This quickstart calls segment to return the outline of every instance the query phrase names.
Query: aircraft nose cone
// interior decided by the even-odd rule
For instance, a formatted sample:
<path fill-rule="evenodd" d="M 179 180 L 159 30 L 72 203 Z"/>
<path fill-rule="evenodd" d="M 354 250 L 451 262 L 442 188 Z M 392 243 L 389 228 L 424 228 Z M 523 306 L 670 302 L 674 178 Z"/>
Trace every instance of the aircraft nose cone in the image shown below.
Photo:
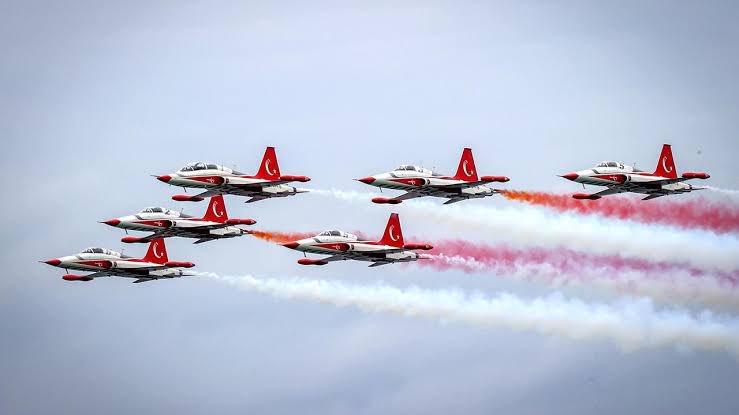
<path fill-rule="evenodd" d="M 366 184 L 370 184 L 374 182 L 376 179 L 373 177 L 364 177 L 356 180 Z"/>
<path fill-rule="evenodd" d="M 112 219 L 102 222 L 106 224 L 108 225 L 113 226 L 115 226 L 114 227 L 120 224 L 120 220 L 116 219 Z"/>
<path fill-rule="evenodd" d="M 281 245 L 283 246 L 292 249 L 294 249 L 298 247 L 300 245 L 296 242 L 288 242 L 290 243 L 285 243 Z"/>
<path fill-rule="evenodd" d="M 51 259 L 43 262 L 47 264 L 49 265 L 56 266 L 58 266 L 60 263 L 61 265 L 61 260 L 54 258 L 56 259 Z"/>
<path fill-rule="evenodd" d="M 562 177 L 569 180 L 573 181 L 579 177 L 578 174 L 574 173 L 570 173 L 560 176 Z"/>
<path fill-rule="evenodd" d="M 157 179 L 161 181 L 166 183 L 170 181 L 171 180 L 171 176 L 169 175 L 160 175 L 162 176 L 157 176 Z"/>

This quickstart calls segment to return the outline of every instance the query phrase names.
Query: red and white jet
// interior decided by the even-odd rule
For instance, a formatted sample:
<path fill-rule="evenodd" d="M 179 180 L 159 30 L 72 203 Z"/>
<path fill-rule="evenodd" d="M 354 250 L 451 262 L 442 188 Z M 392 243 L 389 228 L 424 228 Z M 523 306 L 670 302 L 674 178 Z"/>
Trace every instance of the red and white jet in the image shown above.
<path fill-rule="evenodd" d="M 202 188 L 208 191 L 194 196 L 184 195 L 176 195 L 171 198 L 177 201 L 191 201 L 198 202 L 215 195 L 228 194 L 249 197 L 248 203 L 270 198 L 292 196 L 296 194 L 310 191 L 285 184 L 291 182 L 307 182 L 311 180 L 308 176 L 281 175 L 274 147 L 267 147 L 260 167 L 256 175 L 251 176 L 220 165 L 201 162 L 189 163 L 177 172 L 166 175 L 157 176 L 157 179 L 168 184 L 185 188 Z"/>
<path fill-rule="evenodd" d="M 410 251 L 417 250 L 429 250 L 434 248 L 429 244 L 405 244 L 402 232 L 398 214 L 393 212 L 389 219 L 383 237 L 378 241 L 360 241 L 356 235 L 337 230 L 325 231 L 313 237 L 282 244 L 286 247 L 307 253 L 330 255 L 329 257 L 318 259 L 303 258 L 297 261 L 302 265 L 325 265 L 330 262 L 342 260 L 356 260 L 372 262 L 371 267 L 400 262 L 409 262 L 421 259 L 428 259 L 429 257 Z"/>
<path fill-rule="evenodd" d="M 84 271 L 94 271 L 93 273 L 84 275 L 67 274 L 62 277 L 65 281 L 90 281 L 96 278 L 113 276 L 117 276 L 135 279 L 134 283 L 146 282 L 161 279 L 175 278 L 192 275 L 178 268 L 192 268 L 195 264 L 188 262 L 169 261 L 165 244 L 163 239 L 155 239 L 150 244 L 146 256 L 140 259 L 135 259 L 117 252 L 102 248 L 87 248 L 79 254 L 51 259 L 43 262 L 56 267 Z"/>
<path fill-rule="evenodd" d="M 148 231 L 153 233 L 144 237 L 125 236 L 120 241 L 127 243 L 147 243 L 155 239 L 172 237 L 176 236 L 190 238 L 196 238 L 195 244 L 206 242 L 217 239 L 238 237 L 248 232 L 235 225 L 252 225 L 257 222 L 252 219 L 229 219 L 227 214 L 223 196 L 219 195 L 212 197 L 204 216 L 198 219 L 174 210 L 170 210 L 160 207 L 154 207 L 146 208 L 136 214 L 112 219 L 102 222 L 111 226 L 129 230 Z"/>
<path fill-rule="evenodd" d="M 705 188 L 690 185 L 682 182 L 691 179 L 708 179 L 710 175 L 704 172 L 686 172 L 679 177 L 674 163 L 670 144 L 664 144 L 654 173 L 649 173 L 621 163 L 611 161 L 603 162 L 592 168 L 560 176 L 579 183 L 609 187 L 607 189 L 594 194 L 576 193 L 572 198 L 579 199 L 595 200 L 607 195 L 628 192 L 639 193 L 648 195 L 641 200 L 647 200 L 672 194 L 686 193 L 695 190 L 701 190 Z"/>
<path fill-rule="evenodd" d="M 443 204 L 449 204 L 469 199 L 486 197 L 494 195 L 497 191 L 483 184 L 493 182 L 508 182 L 510 178 L 503 176 L 486 176 L 478 177 L 471 149 L 466 147 L 463 151 L 456 175 L 452 177 L 443 175 L 421 167 L 412 165 L 401 165 L 393 171 L 355 180 L 378 187 L 406 191 L 405 194 L 392 198 L 377 197 L 372 199 L 373 203 L 384 204 L 398 204 L 405 200 L 428 196 L 440 197 L 450 199 Z"/>

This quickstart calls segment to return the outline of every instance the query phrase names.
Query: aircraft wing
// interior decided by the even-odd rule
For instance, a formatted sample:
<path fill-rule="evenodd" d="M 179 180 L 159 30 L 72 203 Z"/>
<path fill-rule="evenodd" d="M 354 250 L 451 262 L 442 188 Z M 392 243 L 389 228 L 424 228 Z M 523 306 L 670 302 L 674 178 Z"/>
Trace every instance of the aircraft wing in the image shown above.
<path fill-rule="evenodd" d="M 154 239 L 174 237 L 180 236 L 185 237 L 205 237 L 209 235 L 208 230 L 230 226 L 226 224 L 210 226 L 204 226 L 196 228 L 185 229 L 167 228 L 160 230 L 139 239 L 138 242 L 150 242 Z"/>
<path fill-rule="evenodd" d="M 108 277 L 112 275 L 114 275 L 113 274 L 107 271 L 100 271 L 85 275 L 85 277 L 90 278 L 95 278 Z"/>
<path fill-rule="evenodd" d="M 252 203 L 262 200 L 269 198 L 267 196 L 263 196 L 259 195 L 257 196 L 253 196 L 248 200 L 244 203 Z"/>
<path fill-rule="evenodd" d="M 621 193 L 629 191 L 619 186 L 612 186 L 602 191 L 596 193 L 591 196 L 600 196 L 598 197 L 604 196 Z"/>
<path fill-rule="evenodd" d="M 222 194 L 222 191 L 217 189 L 210 189 L 212 190 L 207 190 L 207 191 L 200 194 L 196 195 L 196 197 L 206 198 L 210 198 L 210 197 Z"/>
<path fill-rule="evenodd" d="M 392 199 L 395 200 L 401 201 L 413 199 L 426 196 L 423 192 L 417 191 L 411 191 L 394 198 Z"/>
<path fill-rule="evenodd" d="M 376 267 L 393 263 L 393 261 L 375 261 L 377 262 L 373 262 L 369 267 Z"/>
<path fill-rule="evenodd" d="M 648 200 L 664 196 L 666 196 L 666 194 L 662 193 L 654 193 L 650 194 L 646 197 L 641 200 Z"/>
<path fill-rule="evenodd" d="M 217 239 L 215 238 L 207 237 L 203 237 L 194 242 L 194 244 L 198 244 L 211 241 Z"/>
<path fill-rule="evenodd" d="M 463 198 L 451 198 L 442 204 L 446 205 L 456 203 L 467 199 Z"/>

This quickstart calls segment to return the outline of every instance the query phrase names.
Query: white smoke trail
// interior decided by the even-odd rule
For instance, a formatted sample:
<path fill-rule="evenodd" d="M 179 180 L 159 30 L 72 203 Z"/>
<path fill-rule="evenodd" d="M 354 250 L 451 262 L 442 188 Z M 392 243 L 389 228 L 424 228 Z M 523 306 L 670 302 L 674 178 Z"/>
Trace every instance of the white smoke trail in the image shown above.
<path fill-rule="evenodd" d="M 701 186 L 704 187 L 708 190 L 719 193 L 726 196 L 735 197 L 739 197 L 739 190 L 725 189 L 712 186 Z"/>
<path fill-rule="evenodd" d="M 401 289 L 381 283 L 370 285 L 351 285 L 335 281 L 295 279 L 259 279 L 251 276 L 222 277 L 212 273 L 199 273 L 247 290 L 264 293 L 280 298 L 304 300 L 330 304 L 340 307 L 356 307 L 365 312 L 385 313 L 481 326 L 502 327 L 523 331 L 531 331 L 580 340 L 608 339 L 617 343 L 625 350 L 634 350 L 645 347 L 684 346 L 708 350 L 723 350 L 739 358 L 739 320 L 705 311 L 696 315 L 680 310 L 657 310 L 649 299 L 623 300 L 615 304 L 589 304 L 578 300 L 566 299 L 559 293 L 528 300 L 504 292 L 489 298 L 481 293 L 467 294 L 458 290 L 430 290 L 413 287 Z"/>
<path fill-rule="evenodd" d="M 599 267 L 591 265 L 584 265 L 579 268 L 576 274 L 570 271 L 563 271 L 549 264 L 516 264 L 515 269 L 475 259 L 468 256 L 436 254 L 431 262 L 419 262 L 419 265 L 440 268 L 450 267 L 476 273 L 488 273 L 518 280 L 543 283 L 556 288 L 575 287 L 585 287 L 598 289 L 603 291 L 629 295 L 647 296 L 656 300 L 673 304 L 701 304 L 723 308 L 735 311 L 739 310 L 739 287 L 735 287 L 727 280 L 709 275 L 696 276 L 685 270 L 667 270 L 663 272 L 650 272 L 646 274 L 643 270 L 615 270 L 607 266 Z"/>
<path fill-rule="evenodd" d="M 735 234 L 719 235 L 699 230 L 683 230 L 662 226 L 600 218 L 593 215 L 584 216 L 565 213 L 554 213 L 546 210 L 520 205 L 504 208 L 493 208 L 470 204 L 466 205 L 458 204 L 444 206 L 424 200 L 403 201 L 402 214 L 440 226 L 445 226 L 451 229 L 467 231 L 473 234 L 483 232 L 487 240 L 497 239 L 529 246 L 554 247 L 565 247 L 586 252 L 605 254 L 617 253 L 623 256 L 659 261 L 686 262 L 701 269 L 729 271 L 739 269 L 739 241 Z M 332 189 L 315 191 L 316 194 L 354 203 L 371 204 L 372 193 L 350 192 Z"/>

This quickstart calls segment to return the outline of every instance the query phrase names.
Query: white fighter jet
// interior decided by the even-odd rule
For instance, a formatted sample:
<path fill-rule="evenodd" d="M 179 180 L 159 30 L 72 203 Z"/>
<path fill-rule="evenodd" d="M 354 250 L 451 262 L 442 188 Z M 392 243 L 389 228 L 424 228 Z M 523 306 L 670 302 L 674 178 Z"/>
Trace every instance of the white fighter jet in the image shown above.
<path fill-rule="evenodd" d="M 165 238 L 177 236 L 196 239 L 195 244 L 221 239 L 238 237 L 248 232 L 235 225 L 252 225 L 257 222 L 252 219 L 229 219 L 226 209 L 223 196 L 219 195 L 212 197 L 203 218 L 197 218 L 187 215 L 175 210 L 171 210 L 160 207 L 149 207 L 136 214 L 112 219 L 102 222 L 108 225 L 128 230 L 147 231 L 154 233 L 144 237 L 125 236 L 120 240 L 125 243 L 146 243 L 158 238 Z"/>
<path fill-rule="evenodd" d="M 185 188 L 198 188 L 207 189 L 206 191 L 197 195 L 176 195 L 171 198 L 177 201 L 191 201 L 198 202 L 215 195 L 226 194 L 250 197 L 245 203 L 250 203 L 268 198 L 292 196 L 296 194 L 310 191 L 285 184 L 291 182 L 307 182 L 311 180 L 308 176 L 281 175 L 274 147 L 267 147 L 260 167 L 256 175 L 251 176 L 220 165 L 202 162 L 189 163 L 177 172 L 165 175 L 157 176 L 157 179 L 168 184 Z"/>
<path fill-rule="evenodd" d="M 673 159 L 671 148 L 670 144 L 664 144 L 654 173 L 649 173 L 621 163 L 611 161 L 603 162 L 592 168 L 560 176 L 577 183 L 604 186 L 608 188 L 595 194 L 575 193 L 572 197 L 576 199 L 595 200 L 607 195 L 628 192 L 639 193 L 647 195 L 643 200 L 647 200 L 672 194 L 686 193 L 691 191 L 705 189 L 682 182 L 692 179 L 708 179 L 710 175 L 704 172 L 685 172 L 679 178 Z"/>
<path fill-rule="evenodd" d="M 163 239 L 153 239 L 150 244 L 146 256 L 140 259 L 135 259 L 117 252 L 102 248 L 89 248 L 75 255 L 51 259 L 43 262 L 50 265 L 68 270 L 94 271 L 90 274 L 83 275 L 67 274 L 61 278 L 68 281 L 90 281 L 96 278 L 113 276 L 117 276 L 135 279 L 134 283 L 146 282 L 161 279 L 175 278 L 192 275 L 178 268 L 190 268 L 196 265 L 190 262 L 169 261 L 165 244 Z"/>
<path fill-rule="evenodd" d="M 420 259 L 428 259 L 429 257 L 410 251 L 417 250 L 429 250 L 434 248 L 429 244 L 414 243 L 405 245 L 398 214 L 393 212 L 390 216 L 383 237 L 378 241 L 362 241 L 355 235 L 337 230 L 325 231 L 313 237 L 282 244 L 286 247 L 307 253 L 331 255 L 321 259 L 302 258 L 297 261 L 302 265 L 325 265 L 330 262 L 342 260 L 355 260 L 372 262 L 370 268 L 391 263 L 416 261 Z"/>
<path fill-rule="evenodd" d="M 398 204 L 405 200 L 428 196 L 440 197 L 449 199 L 443 204 L 449 204 L 469 199 L 486 197 L 494 195 L 497 191 L 484 185 L 485 183 L 498 182 L 508 182 L 510 178 L 503 176 L 486 176 L 478 177 L 471 149 L 465 147 L 455 176 L 446 176 L 418 166 L 410 165 L 401 165 L 393 171 L 363 178 L 355 179 L 363 183 L 381 188 L 386 188 L 406 191 L 406 193 L 393 198 L 376 197 L 371 200 L 379 204 Z"/>

